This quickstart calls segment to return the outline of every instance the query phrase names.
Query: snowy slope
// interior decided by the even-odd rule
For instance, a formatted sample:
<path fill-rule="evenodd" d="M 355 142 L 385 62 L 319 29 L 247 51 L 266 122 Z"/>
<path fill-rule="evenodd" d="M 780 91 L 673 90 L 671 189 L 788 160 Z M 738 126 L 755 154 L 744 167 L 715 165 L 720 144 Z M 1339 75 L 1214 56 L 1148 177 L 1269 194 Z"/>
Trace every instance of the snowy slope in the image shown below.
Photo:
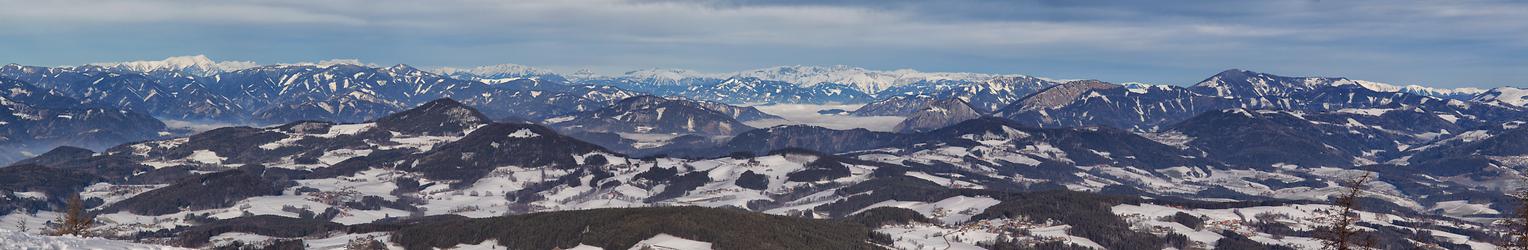
<path fill-rule="evenodd" d="M 1523 107 L 1528 106 L 1528 89 L 1509 87 L 1500 87 L 1498 88 L 1494 88 L 1478 94 L 1472 100 L 1477 102 L 1503 104 L 1519 107 Z"/>
<path fill-rule="evenodd" d="M 189 249 L 183 248 L 155 245 L 141 244 L 124 241 L 111 240 L 99 238 L 84 238 L 72 236 L 46 236 L 3 229 L 0 229 L 0 249 L 24 249 L 47 250 L 87 249 L 106 250 L 158 250 Z"/>
<path fill-rule="evenodd" d="M 155 61 L 139 61 L 96 63 L 88 64 L 93 65 L 141 72 L 164 71 L 181 71 L 195 74 L 206 75 L 229 71 L 239 70 L 259 66 L 255 62 L 249 61 L 215 61 L 204 55 L 193 55 L 191 56 L 177 56 Z"/>

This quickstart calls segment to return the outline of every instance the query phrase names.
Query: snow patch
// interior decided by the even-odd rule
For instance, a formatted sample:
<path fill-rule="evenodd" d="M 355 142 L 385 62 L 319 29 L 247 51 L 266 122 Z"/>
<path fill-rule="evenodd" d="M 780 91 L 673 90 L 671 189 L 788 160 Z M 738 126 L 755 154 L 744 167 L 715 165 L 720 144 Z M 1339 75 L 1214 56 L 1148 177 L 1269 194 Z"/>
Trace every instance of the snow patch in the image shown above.
<path fill-rule="evenodd" d="M 529 129 L 521 129 L 508 135 L 511 138 L 532 138 L 540 136 L 540 134 L 534 132 Z"/>
<path fill-rule="evenodd" d="M 0 230 L 0 249 L 50 249 L 63 250 L 67 249 L 130 250 L 188 249 L 183 248 L 143 244 L 99 238 L 85 238 L 70 236 L 46 236 L 8 230 Z"/>
<path fill-rule="evenodd" d="M 660 234 L 640 242 L 629 249 L 634 250 L 644 249 L 646 247 L 652 249 L 695 250 L 708 250 L 712 249 L 712 243 L 690 240 L 666 234 Z"/>
<path fill-rule="evenodd" d="M 955 196 L 932 203 L 921 202 L 885 201 L 868 206 L 854 213 L 857 214 L 874 208 L 883 207 L 893 207 L 904 208 L 916 211 L 925 216 L 929 217 L 947 224 L 955 224 L 967 221 L 974 215 L 983 211 L 987 208 L 998 204 L 1001 201 L 985 196 L 974 197 L 962 196 Z"/>
<path fill-rule="evenodd" d="M 188 161 L 197 162 L 211 164 L 221 164 L 226 158 L 218 156 L 216 153 L 209 150 L 197 150 L 187 157 Z"/>

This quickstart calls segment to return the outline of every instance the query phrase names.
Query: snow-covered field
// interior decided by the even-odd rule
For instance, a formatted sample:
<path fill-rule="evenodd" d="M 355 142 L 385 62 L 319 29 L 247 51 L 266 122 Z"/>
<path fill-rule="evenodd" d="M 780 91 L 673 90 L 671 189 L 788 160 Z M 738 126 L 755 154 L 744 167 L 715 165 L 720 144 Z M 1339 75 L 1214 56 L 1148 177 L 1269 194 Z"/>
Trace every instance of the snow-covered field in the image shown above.
<path fill-rule="evenodd" d="M 1287 225 L 1296 230 L 1308 230 L 1315 226 L 1313 221 L 1318 217 L 1324 216 L 1325 211 L 1335 211 L 1337 207 L 1329 205 L 1302 205 L 1266 206 L 1224 209 L 1188 209 L 1150 204 L 1140 205 L 1119 205 L 1112 208 L 1113 212 L 1124 217 L 1133 224 L 1153 230 L 1165 230 L 1188 236 L 1190 240 L 1210 245 L 1223 237 L 1221 233 L 1237 233 L 1264 244 L 1291 246 L 1300 249 L 1320 249 L 1321 241 L 1312 238 L 1288 236 L 1276 236 L 1260 232 L 1248 226 L 1253 221 L 1263 220 Z M 1451 243 L 1469 245 L 1473 249 L 1497 249 L 1494 245 L 1466 236 L 1435 229 L 1422 229 L 1427 231 L 1437 239 Z M 1385 226 L 1397 227 L 1397 224 L 1414 223 L 1422 220 L 1403 216 L 1359 211 L 1360 221 Z M 1160 220 L 1180 212 L 1205 219 L 1203 228 L 1196 229 L 1187 227 L 1179 223 Z M 1374 230 L 1370 228 L 1360 226 L 1360 230 Z"/>
<path fill-rule="evenodd" d="M 760 111 L 785 118 L 785 120 L 774 119 L 750 121 L 744 123 L 750 126 L 760 128 L 764 128 L 782 125 L 804 124 L 842 130 L 847 129 L 863 128 L 874 131 L 892 132 L 897 124 L 903 121 L 906 117 L 888 116 L 872 116 L 866 117 L 858 116 L 821 114 L 817 111 L 833 109 L 840 109 L 852 112 L 865 104 L 778 104 L 772 105 L 753 106 Z"/>
<path fill-rule="evenodd" d="M 712 244 L 710 243 L 686 239 L 666 234 L 660 234 L 642 241 L 633 246 L 631 249 L 643 249 L 643 247 L 649 247 L 653 249 L 697 250 L 712 250 Z"/>
<path fill-rule="evenodd" d="M 988 208 L 1001 202 L 997 200 L 989 197 L 978 197 L 956 196 L 932 203 L 922 202 L 894 201 L 885 201 L 868 206 L 860 210 L 860 212 L 879 207 L 894 207 L 910 209 L 928 217 L 946 224 L 955 224 L 967 221 L 974 215 Z"/>
<path fill-rule="evenodd" d="M 187 249 L 183 248 L 143 244 L 97 238 L 84 238 L 72 236 L 47 236 L 2 229 L 0 229 L 0 249 L 53 250 L 83 249 L 106 250 L 152 250 Z"/>

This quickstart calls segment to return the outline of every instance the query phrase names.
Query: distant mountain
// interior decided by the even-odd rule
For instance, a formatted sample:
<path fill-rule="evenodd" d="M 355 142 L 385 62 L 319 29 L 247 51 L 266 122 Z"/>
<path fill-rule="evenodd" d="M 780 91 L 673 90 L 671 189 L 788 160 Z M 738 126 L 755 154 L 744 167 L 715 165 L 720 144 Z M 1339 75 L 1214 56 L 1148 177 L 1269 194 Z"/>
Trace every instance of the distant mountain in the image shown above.
<path fill-rule="evenodd" d="M 918 132 L 936 129 L 983 116 L 962 99 L 954 98 L 939 99 L 931 96 L 918 95 L 916 96 L 893 96 L 867 104 L 849 114 L 859 116 L 900 116 L 908 117 L 895 127 L 895 131 L 906 132 Z"/>
<path fill-rule="evenodd" d="M 1521 108 L 1528 108 L 1528 89 L 1515 88 L 1511 87 L 1497 87 L 1477 94 L 1469 100 L 1473 101 L 1490 104 L 1505 105 Z"/>
<path fill-rule="evenodd" d="M 126 62 L 92 63 L 91 65 L 130 71 L 143 72 L 170 71 L 182 72 L 204 76 L 224 72 L 239 70 L 258 66 L 258 64 L 248 61 L 214 61 L 204 55 L 195 55 L 193 56 L 176 56 L 156 61 L 132 61 Z"/>
<path fill-rule="evenodd" d="M 958 98 L 967 102 L 980 113 L 986 114 L 995 112 L 1026 96 L 1059 83 L 1053 81 L 1040 78 L 1025 76 L 995 76 L 987 79 L 971 80 L 948 80 L 924 81 L 890 88 L 877 94 L 881 96 L 898 95 L 925 95 L 943 99 Z"/>
<path fill-rule="evenodd" d="M 551 81 L 558 82 L 567 82 L 566 78 L 551 71 L 522 65 L 512 64 L 499 64 L 497 65 L 491 65 L 466 68 L 462 68 L 442 67 L 431 70 L 433 72 L 459 79 L 470 80 L 491 80 L 518 79 L 530 79 Z"/>
<path fill-rule="evenodd" d="M 755 104 L 776 103 L 858 103 L 871 100 L 871 96 L 846 85 L 831 83 L 818 84 L 806 87 L 779 81 L 769 81 L 750 77 L 748 78 L 729 78 L 715 84 L 689 86 L 682 91 L 671 93 L 666 93 L 662 91 L 654 91 L 662 94 L 684 96 L 691 99 L 730 103 L 751 103 Z"/>
<path fill-rule="evenodd" d="M 611 86 L 591 85 L 571 85 L 567 83 L 537 78 L 517 78 L 513 79 L 492 79 L 482 80 L 490 86 L 485 92 L 474 95 L 465 96 L 461 101 L 477 108 L 496 120 L 539 120 L 555 116 L 600 109 L 624 99 L 641 95 L 642 93 L 622 89 Z"/>
<path fill-rule="evenodd" d="M 357 121 L 364 120 L 439 98 L 480 93 L 486 89 L 486 85 L 478 82 L 453 79 L 404 65 L 380 68 L 343 64 L 326 67 L 308 66 L 266 66 L 216 75 L 209 85 L 221 86 L 218 93 L 228 96 L 235 96 L 252 106 L 311 103 L 306 105 L 317 107 L 330 114 L 327 120 L 344 121 Z M 276 123 L 298 119 L 279 117 L 264 117 L 264 121 Z M 339 107 L 351 107 L 360 109 L 343 109 Z"/>
<path fill-rule="evenodd" d="M 12 65 L 0 66 L 0 76 L 22 80 L 78 100 L 80 104 L 95 107 L 117 108 L 138 111 L 165 118 L 192 120 L 237 120 L 248 116 L 248 111 L 242 105 L 219 95 L 192 76 L 178 71 L 156 71 L 152 74 L 139 72 L 118 70 L 97 66 L 53 68 Z"/>
<path fill-rule="evenodd" d="M 922 95 L 900 95 L 883 98 L 866 104 L 848 113 L 849 115 L 860 116 L 908 116 L 927 106 L 936 100 L 935 97 Z"/>
<path fill-rule="evenodd" d="M 654 94 L 684 96 L 692 99 L 724 102 L 733 104 L 760 103 L 860 103 L 871 101 L 875 96 L 914 95 L 930 95 L 942 98 L 960 98 L 969 102 L 981 112 L 990 112 L 1053 82 L 1029 76 L 962 73 L 922 72 L 911 70 L 879 71 L 840 65 L 836 66 L 785 66 L 727 73 L 706 73 L 674 69 L 657 69 L 633 71 L 617 76 L 574 78 L 574 82 L 585 84 L 607 85 Z"/>
<path fill-rule="evenodd" d="M 604 109 L 589 111 L 548 119 L 545 123 L 561 128 L 586 131 L 641 133 L 668 133 L 718 135 L 731 135 L 752 129 L 734 117 L 748 112 L 735 111 L 733 106 L 723 110 L 713 110 L 717 105 L 679 99 L 670 99 L 654 96 L 638 96 L 622 100 Z"/>
<path fill-rule="evenodd" d="M 372 119 L 438 98 L 456 97 L 471 105 L 481 108 L 494 117 L 504 119 L 535 119 L 595 109 L 638 94 L 608 86 L 569 85 L 559 77 L 513 79 L 503 78 L 462 80 L 402 65 L 387 67 L 366 66 L 350 62 L 329 62 L 314 64 L 289 64 L 243 67 L 211 62 L 202 57 L 189 57 L 153 63 L 144 62 L 55 68 L 9 65 L 0 68 L 0 75 L 39 83 L 43 87 L 80 100 L 87 106 L 119 108 L 143 112 L 166 119 L 236 123 L 276 124 L 301 120 L 317 120 L 355 122 Z M 495 72 L 490 67 L 477 72 Z M 505 77 L 511 73 L 501 72 L 496 76 Z M 171 66 L 195 66 L 190 68 Z"/>
<path fill-rule="evenodd" d="M 1484 91 L 1483 89 L 1466 87 L 1464 88 L 1438 88 L 1415 85 L 1410 85 L 1400 86 L 1383 83 L 1355 80 L 1359 85 L 1372 90 L 1382 92 L 1396 92 L 1434 97 L 1447 99 L 1462 100 L 1468 100 Z"/>
<path fill-rule="evenodd" d="M 896 126 L 894 130 L 905 132 L 914 132 L 929 131 L 942 128 L 968 120 L 979 118 L 983 116 L 965 102 L 960 99 L 946 99 L 936 100 L 908 115 L 907 118 Z"/>
<path fill-rule="evenodd" d="M 1288 97 L 1298 93 L 1310 91 L 1323 87 L 1349 85 L 1358 85 L 1358 82 L 1344 78 L 1330 77 L 1288 77 L 1237 69 L 1231 69 L 1219 73 L 1189 88 L 1196 93 L 1215 96 L 1252 97 Z"/>
<path fill-rule="evenodd" d="M 1002 116 L 1022 124 L 1031 126 L 1050 127 L 1104 126 L 1128 129 L 1151 130 L 1192 117 L 1203 112 L 1235 107 L 1233 99 L 1197 94 L 1183 87 L 1163 86 L 1154 88 L 1130 89 L 1114 84 L 1095 81 L 1075 81 L 1051 87 L 1026 97 L 999 111 Z"/>
<path fill-rule="evenodd" d="M 1043 89 L 1031 95 L 1025 97 L 1017 103 L 1011 104 L 1012 110 L 1002 110 L 1006 113 L 1026 112 L 1030 111 L 1048 109 L 1056 109 L 1061 108 L 1070 103 L 1083 97 L 1084 94 L 1094 90 L 1107 90 L 1120 88 L 1124 86 L 1099 81 L 1071 81 Z M 1143 91 L 1150 91 L 1150 88 L 1140 88 L 1135 91 L 1129 91 L 1129 93 L 1140 93 Z"/>
<path fill-rule="evenodd" d="M 798 65 L 766 68 L 730 73 L 735 77 L 748 77 L 787 82 L 804 86 L 812 86 L 822 83 L 836 83 L 851 86 L 865 93 L 878 93 L 896 86 L 912 84 L 919 82 L 942 81 L 965 81 L 972 82 L 985 80 L 998 76 L 989 74 L 971 73 L 923 72 L 908 69 L 888 71 L 869 70 L 862 68 L 841 65 L 831 66 L 802 66 Z"/>
<path fill-rule="evenodd" d="M 1288 77 L 1250 71 L 1233 69 L 1222 72 L 1188 88 L 1193 92 L 1206 95 L 1224 97 L 1235 99 L 1242 108 L 1325 111 L 1349 108 L 1420 107 L 1437 111 L 1452 110 L 1476 110 L 1463 112 L 1493 112 L 1474 107 L 1466 103 L 1455 100 L 1403 92 L 1376 90 L 1375 83 L 1335 77 Z"/>
<path fill-rule="evenodd" d="M 306 100 L 294 102 L 274 104 L 253 114 L 250 118 L 259 123 L 275 123 L 310 120 L 319 121 L 354 122 L 375 118 L 388 114 L 404 104 L 376 98 L 367 94 L 358 92 L 350 94 L 330 97 L 319 100 Z"/>
<path fill-rule="evenodd" d="M 1136 86 L 1129 87 L 1101 82 L 1073 82 L 1052 87 L 1018 101 L 1000 111 L 1001 115 L 1021 123 L 1047 127 L 1093 126 L 1097 125 L 1151 131 L 1184 120 L 1204 112 L 1236 108 L 1298 111 L 1322 113 L 1348 109 L 1393 109 L 1402 110 L 1421 109 L 1423 113 L 1435 114 L 1461 126 L 1469 126 L 1516 119 L 1525 115 L 1521 109 L 1474 104 L 1470 102 L 1397 92 L 1383 92 L 1364 87 L 1360 82 L 1341 78 L 1315 77 L 1286 77 L 1241 70 L 1227 70 L 1191 87 L 1179 87 L 1166 85 Z"/>
<path fill-rule="evenodd" d="M 763 112 L 756 108 L 752 107 L 746 107 L 734 106 L 723 103 L 704 101 L 697 101 L 694 103 L 705 109 L 721 113 L 722 113 L 740 121 L 751 121 L 777 119 L 784 119 L 781 117 Z"/>
<path fill-rule="evenodd" d="M 0 163 L 7 163 L 46 152 L 58 146 L 71 146 L 98 149 L 121 143 L 156 138 L 166 133 L 164 123 L 145 114 L 112 108 L 89 107 L 56 91 L 37 87 L 22 81 L 0 77 L 0 153 Z"/>
<path fill-rule="evenodd" d="M 1291 110 L 1322 112 L 1350 109 L 1380 108 L 1385 109 L 1405 109 L 1416 108 L 1443 116 L 1455 123 L 1468 127 L 1522 119 L 1525 114 L 1523 109 L 1493 105 L 1479 105 L 1480 103 L 1404 93 L 1376 91 L 1350 80 L 1343 78 L 1320 78 L 1312 77 L 1302 78 L 1274 76 L 1262 73 L 1232 70 L 1215 76 L 1203 83 L 1189 88 L 1199 92 L 1210 92 L 1211 86 L 1219 86 L 1234 89 L 1255 89 L 1273 79 L 1283 83 L 1274 85 L 1297 85 L 1309 87 L 1288 88 L 1276 91 L 1277 95 L 1266 95 L 1253 92 L 1223 96 L 1235 100 L 1239 108 Z M 1292 83 L 1298 81 L 1307 84 L 1303 85 Z"/>
<path fill-rule="evenodd" d="M 712 85 L 722 82 L 725 78 L 710 74 L 693 71 L 676 69 L 648 69 L 627 72 L 621 75 L 613 76 L 587 76 L 571 78 L 575 83 L 603 86 L 610 86 L 652 94 L 661 95 L 679 93 L 691 86 L 701 86 Z"/>

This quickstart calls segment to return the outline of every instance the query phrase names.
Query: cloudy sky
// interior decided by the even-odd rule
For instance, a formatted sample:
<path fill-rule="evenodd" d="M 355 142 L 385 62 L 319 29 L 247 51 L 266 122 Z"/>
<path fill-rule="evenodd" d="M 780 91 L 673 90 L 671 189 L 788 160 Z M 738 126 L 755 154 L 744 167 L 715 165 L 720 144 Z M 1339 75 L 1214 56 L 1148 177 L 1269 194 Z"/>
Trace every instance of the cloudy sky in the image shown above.
<path fill-rule="evenodd" d="M 205 54 L 217 60 L 242 60 L 270 63 L 314 61 L 335 58 L 353 58 L 376 64 L 404 63 L 419 66 L 466 66 L 509 63 L 537 66 L 565 72 L 584 68 L 605 74 L 645 68 L 681 68 L 717 72 L 785 65 L 851 65 L 874 69 L 901 69 L 1025 74 L 1055 78 L 1190 84 L 1229 67 L 1289 75 L 1341 76 L 1395 83 L 1455 87 L 1528 86 L 1528 0 L 1270 0 L 1248 1 L 945 0 L 937 1 L 870 0 L 825 2 L 802 0 L 758 1 L 565 0 L 490 1 L 472 0 L 412 1 L 392 0 L 150 1 L 0 0 L 0 62 L 34 65 L 73 65 L 96 62 L 155 59 L 178 55 Z"/>

